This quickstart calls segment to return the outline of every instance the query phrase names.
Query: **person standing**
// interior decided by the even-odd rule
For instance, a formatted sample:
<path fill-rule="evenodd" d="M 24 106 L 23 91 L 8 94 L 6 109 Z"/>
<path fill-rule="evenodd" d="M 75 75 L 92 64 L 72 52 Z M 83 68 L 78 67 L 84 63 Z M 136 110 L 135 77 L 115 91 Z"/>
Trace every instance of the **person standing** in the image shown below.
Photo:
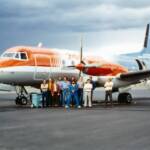
<path fill-rule="evenodd" d="M 80 77 L 77 83 L 78 85 L 78 94 L 80 105 L 83 106 L 83 85 L 84 87 L 83 77 Z"/>
<path fill-rule="evenodd" d="M 90 81 L 92 85 L 91 96 L 91 100 L 93 103 L 93 95 L 95 87 L 96 89 L 96 84 L 93 80 L 91 75 L 90 77 Z"/>
<path fill-rule="evenodd" d="M 81 108 L 80 104 L 79 106 L 78 92 L 78 84 L 74 81 L 73 80 L 69 86 L 69 91 L 70 93 L 67 99 L 66 106 L 64 107 L 69 108 L 70 106 L 71 99 L 72 101 L 73 99 L 77 108 Z"/>
<path fill-rule="evenodd" d="M 59 90 L 56 82 L 54 81 L 56 80 L 52 80 L 51 86 L 51 90 L 52 102 L 52 106 L 58 106 L 59 104 Z"/>
<path fill-rule="evenodd" d="M 53 79 L 49 78 L 48 83 L 48 101 L 47 102 L 48 106 L 52 106 L 52 99 L 51 90 L 52 80 Z"/>
<path fill-rule="evenodd" d="M 83 89 L 84 93 L 83 92 L 84 98 L 84 107 L 88 107 L 86 106 L 91 107 L 92 107 L 92 102 L 91 97 L 92 91 L 91 93 L 93 86 L 89 78 L 84 85 Z"/>
<path fill-rule="evenodd" d="M 111 105 L 113 105 L 112 97 L 112 93 L 113 85 L 112 78 L 109 78 L 104 85 L 105 91 L 105 105 L 107 105 L 108 101 L 108 97 L 110 100 Z"/>
<path fill-rule="evenodd" d="M 65 106 L 65 104 L 70 93 L 69 92 L 69 87 L 70 83 L 67 79 L 67 77 L 64 77 L 64 80 L 62 82 L 62 96 L 63 94 L 62 102 L 62 106 Z"/>
<path fill-rule="evenodd" d="M 57 83 L 57 85 L 59 89 L 59 105 L 62 106 L 63 105 L 63 101 L 62 88 L 62 79 L 63 78 L 59 77 Z"/>
<path fill-rule="evenodd" d="M 47 97 L 48 85 L 46 82 L 46 80 L 43 80 L 43 84 L 42 82 L 40 89 L 41 87 L 42 97 L 42 107 L 44 108 L 45 107 L 45 103 L 47 103 L 47 99 L 49 99 Z"/>

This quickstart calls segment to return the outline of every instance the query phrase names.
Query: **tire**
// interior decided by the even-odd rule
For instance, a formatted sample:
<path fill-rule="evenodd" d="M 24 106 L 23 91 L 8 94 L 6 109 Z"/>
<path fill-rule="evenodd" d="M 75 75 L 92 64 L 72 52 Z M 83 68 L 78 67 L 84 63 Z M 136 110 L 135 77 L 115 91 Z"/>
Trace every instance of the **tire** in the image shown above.
<path fill-rule="evenodd" d="M 128 104 L 132 102 L 132 97 L 130 93 L 120 93 L 118 96 L 118 103 L 123 104 L 121 103 L 125 103 Z"/>
<path fill-rule="evenodd" d="M 122 104 L 123 102 L 124 104 L 124 93 L 120 93 L 118 96 L 118 103 Z"/>
<path fill-rule="evenodd" d="M 132 97 L 130 93 L 126 93 L 126 97 L 125 97 L 127 105 L 128 103 L 129 105 L 132 101 Z"/>
<path fill-rule="evenodd" d="M 21 104 L 23 105 L 27 105 L 27 101 L 28 102 L 26 97 L 21 97 Z"/>
<path fill-rule="evenodd" d="M 18 97 L 16 97 L 15 102 L 16 105 L 20 105 L 21 103 L 21 99 Z"/>

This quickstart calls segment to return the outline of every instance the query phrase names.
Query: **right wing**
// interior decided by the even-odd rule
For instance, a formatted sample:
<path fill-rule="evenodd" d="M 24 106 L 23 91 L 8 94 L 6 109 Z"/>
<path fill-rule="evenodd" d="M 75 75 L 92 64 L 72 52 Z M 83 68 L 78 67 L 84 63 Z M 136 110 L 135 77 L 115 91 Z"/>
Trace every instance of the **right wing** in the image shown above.
<path fill-rule="evenodd" d="M 140 70 L 138 71 L 137 71 L 125 73 L 120 74 L 119 79 L 125 81 L 134 82 L 138 83 L 142 80 L 144 80 L 148 78 L 150 78 L 150 70 Z"/>

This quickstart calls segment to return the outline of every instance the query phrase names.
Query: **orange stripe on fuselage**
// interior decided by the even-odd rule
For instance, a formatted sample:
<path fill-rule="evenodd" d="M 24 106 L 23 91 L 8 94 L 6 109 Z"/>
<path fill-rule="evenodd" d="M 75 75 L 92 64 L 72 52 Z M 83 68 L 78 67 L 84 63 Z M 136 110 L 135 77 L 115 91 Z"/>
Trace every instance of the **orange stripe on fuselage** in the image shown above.
<path fill-rule="evenodd" d="M 0 67 L 20 66 L 34 66 L 53 67 L 60 67 L 62 62 L 61 63 L 62 58 L 73 60 L 73 59 L 78 61 L 79 63 L 79 55 L 77 52 L 69 51 L 61 50 L 63 51 L 52 49 L 40 48 L 36 47 L 32 47 L 18 46 L 19 47 L 14 47 L 7 50 L 7 52 L 26 52 L 28 56 L 28 60 L 23 60 L 9 59 L 5 58 L 0 59 Z M 87 64 L 90 64 L 95 63 L 100 64 L 100 67 L 98 68 L 91 68 L 87 70 L 87 73 L 90 75 L 98 75 L 96 76 L 105 75 L 116 75 L 123 72 L 127 72 L 128 70 L 122 66 L 115 64 L 109 63 L 103 59 L 99 57 L 97 57 L 87 56 L 87 57 L 83 59 Z"/>

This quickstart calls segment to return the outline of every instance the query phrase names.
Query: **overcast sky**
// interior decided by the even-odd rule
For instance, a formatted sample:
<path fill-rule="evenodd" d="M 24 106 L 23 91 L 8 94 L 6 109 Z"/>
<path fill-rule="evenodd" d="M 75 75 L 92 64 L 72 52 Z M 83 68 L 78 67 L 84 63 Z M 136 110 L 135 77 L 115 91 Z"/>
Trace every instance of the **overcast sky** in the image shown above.
<path fill-rule="evenodd" d="M 112 53 L 116 54 L 121 53 L 138 51 L 143 48 L 143 44 L 146 24 L 150 21 L 150 0 L 129 0 L 131 1 L 123 0 L 0 0 L 0 48 L 1 52 L 10 47 L 18 45 L 26 45 L 35 46 L 41 41 L 45 47 L 64 49 L 79 50 L 80 46 L 80 37 L 82 33 L 84 40 L 84 51 L 96 51 L 101 54 Z"/>

